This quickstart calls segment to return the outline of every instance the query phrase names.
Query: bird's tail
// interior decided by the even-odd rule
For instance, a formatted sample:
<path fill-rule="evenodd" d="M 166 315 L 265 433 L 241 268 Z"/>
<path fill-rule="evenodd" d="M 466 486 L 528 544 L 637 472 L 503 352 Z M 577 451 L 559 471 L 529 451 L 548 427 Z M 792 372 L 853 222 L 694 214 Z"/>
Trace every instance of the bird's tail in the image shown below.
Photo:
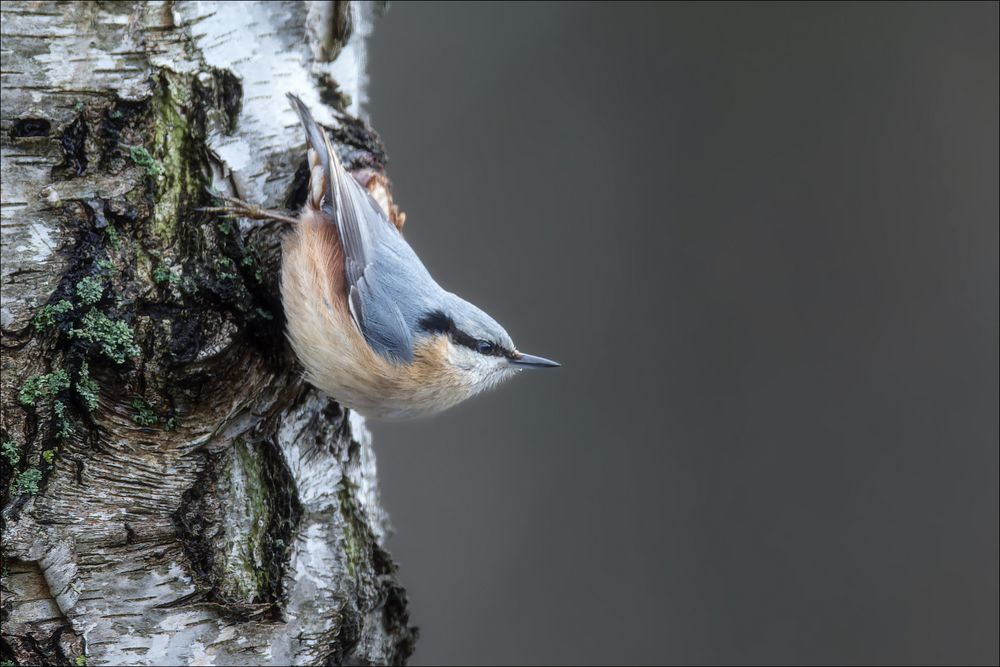
<path fill-rule="evenodd" d="M 343 179 L 346 175 L 327 134 L 314 119 L 308 107 L 294 94 L 288 93 L 287 95 L 294 109 L 299 116 L 306 133 L 307 142 L 309 146 L 308 157 L 310 172 L 309 194 L 306 204 L 317 210 L 322 208 L 331 218 L 335 217 L 336 201 L 332 194 L 332 189 L 343 187 Z"/>

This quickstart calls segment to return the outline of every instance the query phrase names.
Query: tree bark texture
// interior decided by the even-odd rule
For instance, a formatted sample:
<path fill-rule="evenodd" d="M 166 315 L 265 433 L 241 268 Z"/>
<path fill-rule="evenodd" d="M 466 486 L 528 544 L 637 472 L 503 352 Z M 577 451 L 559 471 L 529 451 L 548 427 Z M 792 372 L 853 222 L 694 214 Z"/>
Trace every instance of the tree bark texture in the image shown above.
<path fill-rule="evenodd" d="M 416 641 L 394 566 L 384 547 L 388 521 L 379 501 L 374 454 L 363 420 L 305 384 L 286 343 L 278 287 L 281 229 L 214 217 L 197 209 L 214 204 L 209 188 L 273 208 L 296 210 L 306 195 L 304 138 L 284 93 L 297 93 L 329 128 L 347 165 L 389 205 L 381 143 L 364 121 L 365 41 L 379 7 L 365 3 L 4 2 L 2 6 L 2 255 L 0 449 L 3 555 L 0 659 L 27 664 L 305 664 L 404 662 Z"/>

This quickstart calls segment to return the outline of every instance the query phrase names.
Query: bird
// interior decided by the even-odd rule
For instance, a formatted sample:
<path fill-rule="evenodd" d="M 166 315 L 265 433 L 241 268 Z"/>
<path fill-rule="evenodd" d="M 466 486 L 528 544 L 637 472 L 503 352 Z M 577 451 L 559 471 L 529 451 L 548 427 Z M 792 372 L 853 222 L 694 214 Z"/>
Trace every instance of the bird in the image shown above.
<path fill-rule="evenodd" d="M 286 321 L 286 334 L 308 382 L 341 404 L 368 418 L 400 420 L 436 414 L 504 381 L 521 370 L 558 367 L 557 362 L 518 351 L 506 330 L 482 309 L 441 287 L 372 195 L 344 168 L 327 134 L 297 95 L 287 95 L 305 130 L 309 176 L 308 194 L 298 218 L 270 215 L 291 223 L 291 232 L 283 239 L 280 290 Z"/>

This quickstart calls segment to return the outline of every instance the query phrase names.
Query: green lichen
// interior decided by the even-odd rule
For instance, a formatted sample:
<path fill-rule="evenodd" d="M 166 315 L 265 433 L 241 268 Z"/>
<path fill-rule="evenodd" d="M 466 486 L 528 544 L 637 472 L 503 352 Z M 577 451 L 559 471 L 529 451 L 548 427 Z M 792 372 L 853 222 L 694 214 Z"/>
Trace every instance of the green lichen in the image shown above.
<path fill-rule="evenodd" d="M 254 257 L 248 255 L 243 258 L 240 263 L 243 266 L 249 268 L 254 267 L 254 276 L 257 282 L 262 282 L 263 276 L 263 270 L 257 263 Z"/>
<path fill-rule="evenodd" d="M 109 259 L 105 258 L 97 261 L 96 264 L 99 268 L 107 272 L 111 275 L 117 275 L 117 268 L 113 262 Z"/>
<path fill-rule="evenodd" d="M 41 452 L 41 457 L 48 465 L 52 465 L 55 457 L 56 451 L 55 449 L 48 449 Z"/>
<path fill-rule="evenodd" d="M 42 473 L 36 468 L 29 468 L 18 475 L 12 487 L 12 495 L 18 495 L 28 493 L 33 495 L 38 493 L 39 489 L 38 484 L 42 477 Z"/>
<path fill-rule="evenodd" d="M 343 529 L 344 549 L 347 560 L 348 571 L 352 577 L 357 577 L 357 568 L 362 566 L 366 559 L 366 546 L 370 541 L 366 536 L 367 528 L 363 521 L 358 516 L 354 499 L 352 495 L 350 482 L 344 477 L 341 482 L 338 492 L 338 496 L 341 516 L 343 520 Z"/>
<path fill-rule="evenodd" d="M 66 417 L 66 406 L 62 401 L 56 400 L 53 405 L 53 411 L 57 418 L 59 426 L 59 428 L 56 432 L 56 436 L 61 439 L 68 438 L 72 433 L 72 426 Z"/>
<path fill-rule="evenodd" d="M 153 177 L 158 177 L 164 173 L 164 168 L 150 153 L 147 149 L 141 146 L 129 146 L 129 156 L 133 162 L 144 169 L 146 175 Z"/>
<path fill-rule="evenodd" d="M 187 109 L 191 108 L 191 84 L 187 76 L 166 72 L 161 79 L 158 93 L 153 101 L 153 138 L 151 144 L 151 152 L 162 168 L 162 177 L 157 179 L 156 201 L 153 213 L 153 231 L 162 238 L 174 238 L 179 211 L 188 194 L 200 190 L 205 183 L 205 175 L 192 168 L 194 161 L 190 158 L 191 126 L 185 115 Z"/>
<path fill-rule="evenodd" d="M 125 322 L 111 320 L 102 312 L 94 308 L 87 312 L 81 320 L 81 328 L 72 328 L 69 333 L 70 337 L 80 339 L 98 345 L 101 353 L 116 363 L 120 364 L 131 358 L 139 357 L 140 349 L 135 345 L 133 331 Z"/>
<path fill-rule="evenodd" d="M 167 267 L 164 265 L 160 265 L 153 271 L 152 276 L 154 282 L 160 285 L 167 283 L 173 286 L 179 285 L 181 282 L 181 277 L 174 273 Z"/>
<path fill-rule="evenodd" d="M 85 360 L 81 366 L 75 386 L 76 391 L 78 395 L 84 403 L 89 412 L 94 412 L 98 408 L 99 390 L 99 385 L 90 377 L 88 364 Z"/>
<path fill-rule="evenodd" d="M 226 532 L 223 566 L 225 572 L 224 585 L 227 594 L 235 599 L 259 600 L 268 590 L 268 572 L 265 566 L 266 555 L 265 551 L 266 529 L 270 519 L 271 505 L 261 453 L 239 439 L 234 445 L 226 477 L 233 488 L 242 490 L 232 497 L 241 504 L 233 512 L 240 529 Z"/>
<path fill-rule="evenodd" d="M 67 313 L 73 309 L 72 303 L 66 299 L 62 299 L 56 303 L 47 305 L 40 309 L 33 319 L 33 327 L 36 331 L 40 332 L 52 326 L 56 323 L 58 316 Z"/>
<path fill-rule="evenodd" d="M 13 468 L 17 467 L 21 459 L 20 449 L 15 442 L 11 440 L 6 440 L 0 446 L 0 453 L 7 461 L 9 465 Z"/>
<path fill-rule="evenodd" d="M 156 414 L 148 402 L 138 396 L 132 401 L 131 405 L 137 412 L 132 416 L 132 420 L 139 425 L 148 427 L 156 425 L 159 421 Z"/>
<path fill-rule="evenodd" d="M 234 261 L 230 258 L 225 256 L 216 257 L 215 263 L 218 277 L 222 280 L 231 280 L 237 278 Z"/>
<path fill-rule="evenodd" d="M 120 237 L 115 227 L 109 224 L 105 229 L 105 235 L 109 242 L 115 250 L 120 250 L 121 244 Z"/>
<path fill-rule="evenodd" d="M 75 663 L 76 667 L 86 667 L 88 663 L 87 664 L 87 659 L 85 655 L 81 654 L 75 658 Z"/>
<path fill-rule="evenodd" d="M 283 473 L 279 463 L 276 467 L 268 448 L 260 443 L 250 443 L 238 438 L 228 450 L 224 465 L 218 473 L 218 494 L 231 502 L 221 550 L 214 563 L 222 598 L 252 602 L 260 602 L 280 593 L 282 576 L 280 561 L 293 532 L 299 508 L 287 505 L 286 488 L 281 480 Z"/>
<path fill-rule="evenodd" d="M 61 369 L 48 374 L 38 375 L 30 377 L 21 388 L 18 395 L 18 399 L 21 405 L 27 407 L 35 406 L 39 400 L 51 397 L 63 390 L 69 388 L 70 383 L 68 375 L 65 370 Z"/>
<path fill-rule="evenodd" d="M 92 305 L 98 302 L 103 295 L 104 288 L 100 280 L 90 277 L 86 277 L 78 282 L 75 289 L 78 298 L 83 305 Z"/>

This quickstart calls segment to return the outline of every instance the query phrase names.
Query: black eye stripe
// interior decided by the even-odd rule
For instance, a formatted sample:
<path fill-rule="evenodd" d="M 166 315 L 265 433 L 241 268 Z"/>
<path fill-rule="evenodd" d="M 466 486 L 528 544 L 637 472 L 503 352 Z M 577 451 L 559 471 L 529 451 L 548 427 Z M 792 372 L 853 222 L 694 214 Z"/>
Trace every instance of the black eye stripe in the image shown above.
<path fill-rule="evenodd" d="M 450 318 L 440 311 L 435 311 L 423 317 L 419 323 L 424 330 L 433 333 L 437 333 L 450 334 L 454 329 L 454 323 Z"/>
<path fill-rule="evenodd" d="M 490 341 L 478 339 L 456 328 L 452 319 L 440 311 L 435 311 L 422 318 L 419 323 L 424 330 L 430 333 L 437 333 L 449 335 L 454 343 L 486 356 L 510 357 L 511 353 L 507 351 L 501 346 Z"/>

